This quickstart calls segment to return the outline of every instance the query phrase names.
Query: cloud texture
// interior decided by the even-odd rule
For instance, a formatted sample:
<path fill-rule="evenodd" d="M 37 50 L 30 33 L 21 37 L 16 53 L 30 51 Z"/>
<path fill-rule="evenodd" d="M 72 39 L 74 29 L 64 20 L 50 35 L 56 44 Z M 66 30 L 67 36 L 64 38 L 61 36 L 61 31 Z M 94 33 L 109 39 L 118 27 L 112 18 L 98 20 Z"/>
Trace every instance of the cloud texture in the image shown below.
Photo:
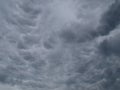
<path fill-rule="evenodd" d="M 4 90 L 8 89 L 17 90 L 63 90 L 119 90 L 120 88 L 120 48 L 119 50 L 120 42 L 120 0 L 58 0 L 1 0 L 0 7 L 0 54 L 0 89 Z"/>

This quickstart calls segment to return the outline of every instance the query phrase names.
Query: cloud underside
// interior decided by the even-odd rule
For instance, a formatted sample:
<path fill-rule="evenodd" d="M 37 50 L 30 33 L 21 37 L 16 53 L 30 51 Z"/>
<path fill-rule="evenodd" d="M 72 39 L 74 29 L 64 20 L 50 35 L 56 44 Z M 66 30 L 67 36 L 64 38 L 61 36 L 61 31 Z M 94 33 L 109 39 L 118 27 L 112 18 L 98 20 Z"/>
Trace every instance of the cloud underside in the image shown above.
<path fill-rule="evenodd" d="M 119 59 L 120 51 L 120 2 L 117 0 L 105 0 L 101 2 L 100 0 L 50 0 L 52 1 L 46 0 L 47 1 L 42 0 L 38 1 L 32 0 L 20 1 L 14 0 L 7 2 L 7 0 L 1 0 L 0 8 L 1 12 L 0 19 L 1 19 L 0 24 L 1 29 L 0 30 L 0 89 L 5 90 L 19 90 L 20 87 L 23 90 L 99 90 L 120 90 L 120 63 Z"/>

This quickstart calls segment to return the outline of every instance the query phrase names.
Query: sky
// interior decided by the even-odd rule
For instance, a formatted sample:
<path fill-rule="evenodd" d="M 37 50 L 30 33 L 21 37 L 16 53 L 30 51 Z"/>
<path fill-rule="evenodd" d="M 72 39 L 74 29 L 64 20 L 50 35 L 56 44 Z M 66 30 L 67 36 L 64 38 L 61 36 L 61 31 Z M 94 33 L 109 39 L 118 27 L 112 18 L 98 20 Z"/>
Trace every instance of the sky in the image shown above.
<path fill-rule="evenodd" d="M 120 36 L 120 0 L 0 0 L 0 90 L 62 90 L 120 90 Z"/>

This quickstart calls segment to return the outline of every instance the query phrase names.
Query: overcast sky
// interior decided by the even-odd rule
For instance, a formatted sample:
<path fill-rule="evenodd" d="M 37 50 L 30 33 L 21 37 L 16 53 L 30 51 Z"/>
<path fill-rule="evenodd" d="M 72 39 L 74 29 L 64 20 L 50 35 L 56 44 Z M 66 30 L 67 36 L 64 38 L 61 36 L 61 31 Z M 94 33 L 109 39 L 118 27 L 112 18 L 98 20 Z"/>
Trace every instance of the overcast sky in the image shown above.
<path fill-rule="evenodd" d="M 120 43 L 120 0 L 0 0 L 0 90 L 62 90 L 120 90 Z"/>

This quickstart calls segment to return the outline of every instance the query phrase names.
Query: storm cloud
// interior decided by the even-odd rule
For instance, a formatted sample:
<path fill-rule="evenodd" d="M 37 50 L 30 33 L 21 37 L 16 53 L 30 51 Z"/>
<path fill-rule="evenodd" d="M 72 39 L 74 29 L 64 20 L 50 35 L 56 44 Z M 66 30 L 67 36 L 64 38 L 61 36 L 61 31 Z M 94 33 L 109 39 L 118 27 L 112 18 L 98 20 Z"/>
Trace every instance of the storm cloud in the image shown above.
<path fill-rule="evenodd" d="M 58 0 L 5 0 L 1 0 L 0 7 L 0 54 L 0 89 L 5 90 L 59 90 L 119 90 L 120 88 L 120 52 L 119 46 L 120 46 L 120 0 Z"/>
<path fill-rule="evenodd" d="M 120 23 L 120 13 L 119 8 L 120 10 L 120 4 L 119 0 L 116 0 L 108 9 L 102 16 L 101 20 L 100 21 L 101 24 L 98 29 L 102 30 L 98 33 L 100 33 L 100 35 L 106 35 L 110 33 L 110 32 L 116 28 L 117 28 L 117 27 Z"/>

